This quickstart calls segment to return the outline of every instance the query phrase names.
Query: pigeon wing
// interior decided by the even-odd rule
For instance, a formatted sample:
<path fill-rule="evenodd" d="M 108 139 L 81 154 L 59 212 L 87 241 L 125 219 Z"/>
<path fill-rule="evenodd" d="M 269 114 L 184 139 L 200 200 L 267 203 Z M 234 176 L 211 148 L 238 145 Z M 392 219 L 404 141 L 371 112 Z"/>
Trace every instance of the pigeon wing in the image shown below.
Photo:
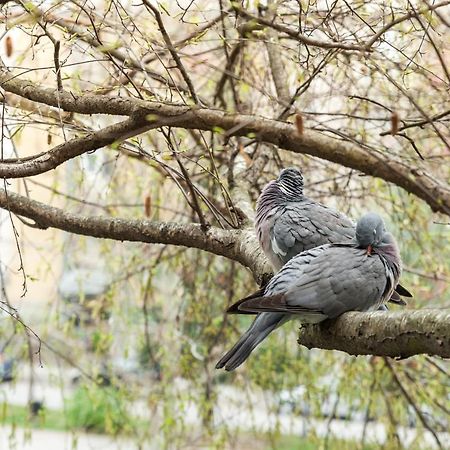
<path fill-rule="evenodd" d="M 385 267 L 378 255 L 368 256 L 364 250 L 348 247 L 330 247 L 306 264 L 301 264 L 302 254 L 292 260 L 292 266 L 298 266 L 296 271 L 283 269 L 274 277 L 274 281 L 269 284 L 264 296 L 256 296 L 241 303 L 238 309 L 249 312 L 282 312 L 301 315 L 310 314 L 323 315 L 329 318 L 334 318 L 347 311 L 353 310 L 362 311 L 378 307 L 382 299 L 386 284 L 386 272 Z M 281 292 L 276 288 L 281 284 L 286 288 Z"/>
<path fill-rule="evenodd" d="M 303 251 L 325 244 L 351 241 L 354 235 L 354 224 L 345 216 L 321 204 L 306 199 L 300 202 L 289 203 L 274 217 L 270 235 L 271 249 L 284 263 Z"/>

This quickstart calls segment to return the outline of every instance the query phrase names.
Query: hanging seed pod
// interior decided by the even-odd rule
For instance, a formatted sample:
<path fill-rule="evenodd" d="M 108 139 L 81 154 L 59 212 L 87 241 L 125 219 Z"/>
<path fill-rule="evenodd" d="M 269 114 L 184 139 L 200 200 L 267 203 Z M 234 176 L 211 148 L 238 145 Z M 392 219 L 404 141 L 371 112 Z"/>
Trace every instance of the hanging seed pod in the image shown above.
<path fill-rule="evenodd" d="M 395 135 L 398 133 L 399 129 L 399 116 L 397 112 L 395 111 L 393 111 L 391 117 L 391 135 Z"/>
<path fill-rule="evenodd" d="M 144 203 L 144 209 L 145 215 L 146 217 L 150 217 L 151 211 L 151 197 L 147 195 L 145 198 Z"/>
<path fill-rule="evenodd" d="M 297 130 L 297 133 L 301 136 L 303 135 L 304 131 L 304 120 L 302 115 L 300 114 L 296 114 L 295 118 L 295 122 Z"/>
<path fill-rule="evenodd" d="M 9 36 L 7 36 L 5 40 L 5 48 L 7 57 L 11 57 L 13 52 L 13 42 L 11 37 Z"/>

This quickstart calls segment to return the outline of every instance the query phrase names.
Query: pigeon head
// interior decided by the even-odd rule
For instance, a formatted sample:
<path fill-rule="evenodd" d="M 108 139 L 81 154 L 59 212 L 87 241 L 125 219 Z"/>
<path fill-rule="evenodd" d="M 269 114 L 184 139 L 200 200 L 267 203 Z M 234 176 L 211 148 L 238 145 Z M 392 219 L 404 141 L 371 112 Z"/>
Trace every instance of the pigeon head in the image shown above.
<path fill-rule="evenodd" d="M 380 246 L 382 244 L 383 240 L 387 234 L 384 223 L 382 219 L 378 214 L 370 212 L 364 215 L 358 222 L 356 228 L 356 239 L 359 247 L 363 248 L 376 247 Z"/>
<path fill-rule="evenodd" d="M 303 177 L 301 173 L 298 169 L 291 167 L 282 170 L 277 178 L 276 182 L 281 191 L 288 197 L 293 196 L 299 196 L 303 195 Z"/>

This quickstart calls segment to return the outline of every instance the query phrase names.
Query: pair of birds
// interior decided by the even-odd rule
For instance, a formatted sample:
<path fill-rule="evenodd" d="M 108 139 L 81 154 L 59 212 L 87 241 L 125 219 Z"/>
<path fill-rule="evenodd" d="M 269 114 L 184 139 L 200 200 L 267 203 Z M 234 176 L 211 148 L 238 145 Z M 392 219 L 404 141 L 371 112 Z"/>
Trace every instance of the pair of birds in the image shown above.
<path fill-rule="evenodd" d="M 217 363 L 216 368 L 232 371 L 242 364 L 258 344 L 262 342 L 270 333 L 290 319 L 298 318 L 305 323 L 318 323 L 327 319 L 333 319 L 348 311 L 362 311 L 385 309 L 384 303 L 388 301 L 399 304 L 406 304 L 400 296 L 412 297 L 410 293 L 398 283 L 401 273 L 401 259 L 397 245 L 392 235 L 386 231 L 384 223 L 378 214 L 368 213 L 361 218 L 356 225 L 345 215 L 303 196 L 303 178 L 301 172 L 294 168 L 282 169 L 279 177 L 266 185 L 258 200 L 255 227 L 260 245 L 277 273 L 264 288 L 232 305 L 226 312 L 238 314 L 258 314 L 250 327 L 232 348 Z"/>

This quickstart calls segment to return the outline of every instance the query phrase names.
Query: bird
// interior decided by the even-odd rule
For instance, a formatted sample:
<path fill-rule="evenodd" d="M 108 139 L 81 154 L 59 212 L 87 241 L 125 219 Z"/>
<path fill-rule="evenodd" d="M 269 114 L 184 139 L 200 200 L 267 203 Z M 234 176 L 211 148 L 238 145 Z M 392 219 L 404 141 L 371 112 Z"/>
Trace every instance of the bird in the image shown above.
<path fill-rule="evenodd" d="M 348 311 L 363 311 L 376 310 L 389 300 L 400 278 L 402 267 L 400 254 L 394 237 L 386 230 L 383 220 L 378 214 L 370 212 L 364 215 L 356 225 L 356 243 L 325 244 L 302 252 L 289 260 L 264 288 L 234 303 L 226 312 L 237 314 L 258 314 L 251 326 L 231 349 L 216 363 L 216 369 L 234 370 L 244 362 L 255 348 L 259 344 L 274 330 L 292 318 L 298 318 L 304 323 L 318 323 L 327 319 L 333 319 Z"/>
<path fill-rule="evenodd" d="M 257 201 L 257 205 L 255 221 L 255 230 L 261 247 L 275 271 L 280 270 L 283 265 L 296 255 L 302 252 L 324 244 L 347 242 L 354 240 L 355 230 L 355 223 L 344 214 L 306 197 L 303 192 L 304 182 L 301 171 L 293 167 L 282 169 L 277 179 L 270 181 L 263 189 Z M 407 303 L 399 296 L 412 297 L 411 293 L 399 284 L 390 301 L 397 304 L 405 305 Z"/>

